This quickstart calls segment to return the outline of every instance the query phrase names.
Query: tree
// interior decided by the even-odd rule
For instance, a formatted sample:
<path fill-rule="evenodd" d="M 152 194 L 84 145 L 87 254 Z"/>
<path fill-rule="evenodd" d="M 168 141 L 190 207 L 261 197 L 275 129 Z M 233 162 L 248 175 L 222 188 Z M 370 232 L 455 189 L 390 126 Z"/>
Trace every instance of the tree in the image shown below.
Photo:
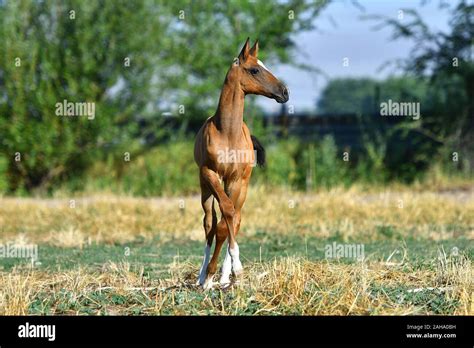
<path fill-rule="evenodd" d="M 154 65 L 157 42 L 151 42 L 148 37 L 157 37 L 162 23 L 153 17 L 158 14 L 143 1 L 130 2 L 122 0 L 111 2 L 84 2 L 80 1 L 52 2 L 8 2 L 0 4 L 0 85 L 1 89 L 0 114 L 1 153 L 9 159 L 8 174 L 11 191 L 22 187 L 28 190 L 40 186 L 47 187 L 56 180 L 80 173 L 110 147 L 115 144 L 128 142 L 136 126 L 133 121 L 151 99 L 150 87 L 152 82 L 150 78 L 155 72 Z M 57 104 L 66 101 L 95 103 L 95 116 L 93 120 L 83 117 L 60 117 L 56 114 Z M 126 86 L 111 94 L 112 88 L 118 85 Z"/>
<path fill-rule="evenodd" d="M 321 96 L 317 103 L 317 111 L 324 114 L 341 114 L 348 113 L 371 114 L 374 112 L 376 81 L 368 78 L 340 78 L 331 80 L 322 91 Z"/>
<path fill-rule="evenodd" d="M 368 78 L 340 78 L 332 80 L 328 83 L 322 92 L 320 98 L 317 103 L 317 108 L 320 113 L 333 114 L 355 113 L 362 115 L 372 115 L 380 112 L 380 103 L 389 99 L 400 102 L 419 102 L 424 106 L 430 106 L 427 100 L 428 96 L 427 87 L 427 83 L 421 79 L 408 76 L 402 76 L 400 77 L 391 77 L 381 81 Z"/>
<path fill-rule="evenodd" d="M 407 19 L 403 22 L 382 16 L 370 16 L 379 22 L 378 28 L 387 26 L 393 29 L 393 39 L 409 39 L 414 41 L 414 47 L 408 58 L 396 63 L 408 72 L 429 80 L 429 90 L 432 113 L 426 117 L 422 117 L 419 122 L 406 125 L 443 145 L 451 151 L 461 152 L 468 167 L 472 167 L 474 160 L 474 62 L 473 57 L 474 35 L 474 5 L 469 1 L 461 0 L 455 5 L 442 1 L 438 4 L 440 8 L 450 10 L 450 32 L 433 32 L 423 20 L 417 11 L 410 9 L 403 10 Z"/>
<path fill-rule="evenodd" d="M 87 2 L 76 0 L 59 2 L 37 1 L 0 1 L 0 155 L 8 160 L 7 175 L 10 191 L 21 189 L 50 188 L 59 182 L 81 175 L 94 162 L 113 156 L 120 167 L 125 151 L 136 154 L 150 148 L 143 138 L 160 139 L 170 130 L 163 127 L 162 113 L 166 111 L 181 116 L 180 123 L 197 116 L 200 120 L 213 112 L 225 72 L 247 36 L 260 39 L 263 57 L 275 62 L 292 62 L 292 53 L 297 47 L 291 34 L 312 28 L 314 18 L 328 2 L 318 1 L 291 0 L 285 3 L 273 2 L 234 1 L 216 2 L 129 0 Z M 55 112 L 57 104 L 65 101 L 94 103 L 96 115 L 92 121 L 84 117 L 58 117 Z"/>
<path fill-rule="evenodd" d="M 176 110 L 177 106 L 182 105 L 185 110 L 183 117 L 188 119 L 197 118 L 199 122 L 211 115 L 215 110 L 216 104 L 223 82 L 225 73 L 240 50 L 247 37 L 253 41 L 259 38 L 260 46 L 260 58 L 269 66 L 273 63 L 283 63 L 308 68 L 298 64 L 293 54 L 299 49 L 294 39 L 295 33 L 312 29 L 314 25 L 314 20 L 323 8 L 328 5 L 328 1 L 316 1 L 292 0 L 284 2 L 264 1 L 230 0 L 228 1 L 182 2 L 172 2 L 167 10 L 175 18 L 164 34 L 170 42 L 169 49 L 163 52 L 166 58 L 174 61 L 173 67 L 166 72 L 165 80 L 168 87 L 165 99 L 172 109 Z"/>
<path fill-rule="evenodd" d="M 362 165 L 370 165 L 381 175 L 386 175 L 386 178 L 411 181 L 428 165 L 431 158 L 429 154 L 435 145 L 432 140 L 410 130 L 407 126 L 414 122 L 412 118 L 403 118 L 391 119 L 380 117 L 381 104 L 389 101 L 402 103 L 411 102 L 420 103 L 421 113 L 424 117 L 434 112 L 431 101 L 433 97 L 428 91 L 428 84 L 425 80 L 412 76 L 402 76 L 398 77 L 391 77 L 381 81 L 367 78 L 343 78 L 330 81 L 323 91 L 321 98 L 318 102 L 318 107 L 321 112 L 329 114 L 357 114 L 362 135 L 361 140 L 364 148 Z M 386 169 L 386 173 L 381 172 L 382 167 Z"/>

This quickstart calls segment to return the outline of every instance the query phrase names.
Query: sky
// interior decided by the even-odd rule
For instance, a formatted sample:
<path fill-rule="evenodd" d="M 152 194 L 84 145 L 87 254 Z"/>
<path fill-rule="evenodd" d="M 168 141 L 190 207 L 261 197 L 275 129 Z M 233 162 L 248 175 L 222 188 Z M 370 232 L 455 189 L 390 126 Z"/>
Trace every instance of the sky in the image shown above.
<path fill-rule="evenodd" d="M 292 105 L 296 113 L 315 109 L 316 102 L 328 79 L 346 77 L 369 77 L 377 79 L 383 79 L 390 75 L 398 73 L 391 68 L 379 70 L 390 61 L 400 58 L 408 58 L 413 43 L 404 39 L 394 41 L 390 39 L 392 32 L 390 28 L 385 28 L 378 31 L 374 30 L 375 21 L 363 20 L 361 16 L 376 14 L 398 18 L 400 10 L 412 8 L 418 10 L 422 18 L 433 30 L 448 31 L 449 12 L 438 8 L 439 1 L 435 0 L 424 5 L 418 0 L 367 0 L 358 2 L 364 7 L 365 11 L 360 10 L 349 1 L 339 0 L 328 5 L 314 21 L 317 30 L 302 33 L 295 35 L 295 39 L 300 49 L 296 55 L 296 61 L 309 64 L 324 72 L 327 77 L 313 75 L 307 72 L 286 65 L 272 66 L 266 63 L 267 67 L 290 88 L 290 100 L 287 105 Z M 258 102 L 268 113 L 277 113 L 282 107 L 274 101 L 264 98 L 257 98 Z M 346 56 L 349 60 L 349 66 L 343 67 L 343 60 Z M 407 20 L 407 16 L 400 20 Z"/>

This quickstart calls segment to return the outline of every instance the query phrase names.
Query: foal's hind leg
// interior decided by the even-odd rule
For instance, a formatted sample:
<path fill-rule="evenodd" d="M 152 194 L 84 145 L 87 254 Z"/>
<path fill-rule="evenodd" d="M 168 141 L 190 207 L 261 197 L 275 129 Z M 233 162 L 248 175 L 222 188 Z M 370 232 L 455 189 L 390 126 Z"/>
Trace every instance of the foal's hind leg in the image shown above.
<path fill-rule="evenodd" d="M 201 179 L 201 204 L 205 214 L 203 220 L 203 225 L 205 232 L 206 240 L 203 263 L 202 263 L 199 274 L 198 285 L 203 285 L 206 279 L 207 273 L 207 268 L 210 260 L 210 256 L 211 248 L 216 231 L 217 218 L 216 213 L 214 207 L 214 198 L 211 192 L 205 183 Z"/>

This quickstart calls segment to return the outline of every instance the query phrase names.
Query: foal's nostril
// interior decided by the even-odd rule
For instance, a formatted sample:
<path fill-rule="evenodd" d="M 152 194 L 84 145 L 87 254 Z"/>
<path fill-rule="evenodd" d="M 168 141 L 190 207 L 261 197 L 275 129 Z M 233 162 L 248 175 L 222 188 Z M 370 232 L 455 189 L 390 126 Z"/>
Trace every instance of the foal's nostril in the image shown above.
<path fill-rule="evenodd" d="M 272 94 L 272 98 L 273 98 L 279 103 L 286 103 L 289 99 L 289 91 L 287 87 L 281 84 L 276 91 Z"/>

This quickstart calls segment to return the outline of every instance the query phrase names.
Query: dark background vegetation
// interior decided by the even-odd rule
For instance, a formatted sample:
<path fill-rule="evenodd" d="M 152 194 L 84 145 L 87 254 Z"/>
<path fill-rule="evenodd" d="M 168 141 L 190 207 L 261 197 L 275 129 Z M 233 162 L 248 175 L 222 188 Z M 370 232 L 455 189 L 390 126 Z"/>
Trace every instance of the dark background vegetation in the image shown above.
<path fill-rule="evenodd" d="M 313 29 L 320 12 L 332 2 L 292 0 L 283 3 L 258 1 L 195 2 L 191 1 L 0 1 L 0 193 L 20 195 L 86 191 L 108 191 L 141 195 L 184 194 L 197 192 L 196 169 L 192 156 L 193 139 L 197 127 L 214 112 L 225 72 L 252 28 L 252 36 L 257 36 L 264 45 L 261 60 L 291 64 L 297 51 L 294 34 Z M 424 22 L 422 13 L 406 11 L 410 20 L 402 22 L 376 15 L 368 18 L 368 25 L 390 26 L 395 40 L 412 39 L 417 43 L 408 60 L 393 62 L 403 68 L 404 74 L 381 81 L 374 78 L 330 80 L 318 101 L 313 115 L 298 115 L 282 110 L 282 122 L 271 121 L 250 97 L 246 106 L 246 121 L 267 147 L 269 163 L 266 169 L 256 170 L 253 180 L 265 185 L 283 185 L 299 189 L 311 189 L 353 184 L 384 185 L 393 182 L 451 181 L 457 178 L 471 179 L 474 160 L 474 7 L 468 0 L 447 4 L 440 2 L 439 11 L 450 11 L 450 33 L 431 32 Z M 387 100 L 420 102 L 422 117 L 417 121 L 405 117 L 390 122 L 379 115 L 379 103 Z M 96 117 L 92 122 L 85 117 L 56 117 L 54 104 L 66 100 L 74 102 L 96 102 Z M 304 136 L 288 125 L 299 117 L 315 121 L 326 117 L 332 126 L 321 132 L 320 121 L 313 122 L 311 136 Z M 343 142 L 338 123 L 342 116 L 353 129 L 355 141 Z M 299 68 L 314 72 L 318 67 L 307 65 Z M 343 152 L 350 152 L 350 161 L 343 161 Z M 297 15 L 289 21 L 289 10 Z M 17 58 L 21 58 L 21 66 L 16 66 Z M 452 161 L 454 151 L 459 161 Z M 22 161 L 14 160 L 19 152 Z M 124 160 L 128 153 L 131 161 Z"/>

